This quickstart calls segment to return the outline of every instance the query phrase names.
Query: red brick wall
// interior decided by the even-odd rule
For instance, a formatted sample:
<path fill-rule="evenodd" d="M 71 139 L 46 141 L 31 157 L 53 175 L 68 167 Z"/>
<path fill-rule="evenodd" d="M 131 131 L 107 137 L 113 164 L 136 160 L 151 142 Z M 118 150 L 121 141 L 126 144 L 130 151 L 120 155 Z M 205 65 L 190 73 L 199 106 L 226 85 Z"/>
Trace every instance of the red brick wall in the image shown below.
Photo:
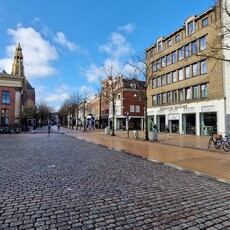
<path fill-rule="evenodd" d="M 6 87 L 0 86 L 0 126 L 1 124 L 1 110 L 4 109 L 8 109 L 9 111 L 9 125 L 12 126 L 14 125 L 15 119 L 15 88 L 11 87 Z M 2 91 L 9 91 L 10 93 L 10 104 L 2 104 Z"/>

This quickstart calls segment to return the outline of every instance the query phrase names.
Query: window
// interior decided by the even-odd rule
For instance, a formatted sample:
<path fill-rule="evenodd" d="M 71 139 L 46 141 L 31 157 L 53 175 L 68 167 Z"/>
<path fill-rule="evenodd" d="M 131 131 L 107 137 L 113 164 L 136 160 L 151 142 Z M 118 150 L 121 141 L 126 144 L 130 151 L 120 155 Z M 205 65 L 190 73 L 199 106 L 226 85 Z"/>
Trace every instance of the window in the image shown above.
<path fill-rule="evenodd" d="M 173 82 L 177 82 L 177 71 L 173 71 L 172 74 L 172 80 Z"/>
<path fill-rule="evenodd" d="M 136 89 L 136 87 L 137 89 L 136 84 L 132 84 L 134 83 L 130 84 L 130 86 L 132 89 Z"/>
<path fill-rule="evenodd" d="M 197 52 L 197 40 L 196 40 L 192 42 L 192 54 L 196 54 Z"/>
<path fill-rule="evenodd" d="M 162 104 L 165 104 L 166 102 L 166 97 L 165 93 L 162 93 Z"/>
<path fill-rule="evenodd" d="M 192 91 L 193 96 L 192 94 L 193 98 L 194 99 L 198 99 L 198 86 L 193 86 Z"/>
<path fill-rule="evenodd" d="M 162 57 L 162 67 L 165 67 L 166 65 L 166 57 L 164 57 L 166 56 Z"/>
<path fill-rule="evenodd" d="M 178 92 L 178 101 L 183 101 L 183 89 L 179 89 Z"/>
<path fill-rule="evenodd" d="M 153 57 L 154 53 L 154 51 L 152 49 L 150 52 L 150 57 Z"/>
<path fill-rule="evenodd" d="M 208 18 L 206 18 L 202 20 L 202 27 L 204 27 L 208 25 Z"/>
<path fill-rule="evenodd" d="M 168 47 L 172 46 L 172 40 L 170 40 L 172 39 L 168 40 L 167 45 L 168 43 Z"/>
<path fill-rule="evenodd" d="M 181 48 L 179 49 L 178 50 L 178 60 L 182 60 L 183 58 L 183 49 Z"/>
<path fill-rule="evenodd" d="M 159 58 L 157 61 L 157 70 L 161 69 L 161 60 Z"/>
<path fill-rule="evenodd" d="M 156 70 L 156 62 L 153 62 L 152 65 L 152 71 L 155 72 Z"/>
<path fill-rule="evenodd" d="M 185 98 L 186 100 L 190 100 L 190 88 L 186 88 L 185 91 Z"/>
<path fill-rule="evenodd" d="M 167 92 L 167 103 L 171 103 L 171 92 Z"/>
<path fill-rule="evenodd" d="M 155 78 L 153 79 L 152 80 L 152 89 L 156 88 L 157 87 L 156 82 L 156 78 Z"/>
<path fill-rule="evenodd" d="M 8 91 L 2 91 L 2 104 L 10 104 L 10 92 Z"/>
<path fill-rule="evenodd" d="M 132 112 L 133 114 L 134 110 L 134 105 L 130 105 L 130 112 Z"/>
<path fill-rule="evenodd" d="M 163 42 L 161 41 L 159 42 L 158 43 L 158 52 L 162 51 L 163 49 Z"/>
<path fill-rule="evenodd" d="M 157 80 L 157 87 L 160 87 L 161 85 L 161 77 L 158 77 Z"/>
<path fill-rule="evenodd" d="M 194 21 L 192 21 L 188 23 L 187 26 L 187 35 L 189 35 L 193 33 L 194 31 Z"/>
<path fill-rule="evenodd" d="M 152 98 L 152 105 L 156 105 L 157 103 L 157 99 L 156 95 L 153 95 Z"/>
<path fill-rule="evenodd" d="M 192 75 L 193 77 L 198 75 L 198 64 L 196 63 L 192 65 Z"/>
<path fill-rule="evenodd" d="M 206 60 L 202 61 L 200 63 L 200 68 L 201 74 L 206 74 L 207 72 L 206 64 Z"/>
<path fill-rule="evenodd" d="M 186 66 L 185 69 L 185 78 L 190 78 L 190 66 Z"/>
<path fill-rule="evenodd" d="M 203 84 L 202 86 L 201 84 L 201 98 L 206 98 L 207 96 L 207 84 Z"/>
<path fill-rule="evenodd" d="M 167 84 L 171 84 L 172 82 L 172 77 L 171 73 L 168 73 L 167 76 Z"/>
<path fill-rule="evenodd" d="M 119 94 L 117 96 L 117 100 L 121 100 L 119 99 L 121 98 Z"/>
<path fill-rule="evenodd" d="M 163 75 L 162 78 L 162 86 L 165 85 L 166 85 L 166 75 Z"/>
<path fill-rule="evenodd" d="M 171 54 L 168 54 L 166 57 L 166 61 L 167 65 L 170 65 L 171 63 Z"/>
<path fill-rule="evenodd" d="M 160 94 L 157 94 L 157 104 L 159 105 L 161 101 L 160 100 L 161 96 L 160 98 Z"/>
<path fill-rule="evenodd" d="M 190 56 L 190 44 L 186 44 L 188 45 L 185 45 L 184 50 L 184 57 L 186 58 Z"/>
<path fill-rule="evenodd" d="M 177 60 L 177 52 L 175 50 L 172 54 L 172 63 L 175 63 Z"/>
<path fill-rule="evenodd" d="M 177 35 L 175 38 L 176 43 L 178 43 L 180 40 L 180 35 Z"/>
<path fill-rule="evenodd" d="M 136 105 L 136 113 L 140 113 L 140 105 Z"/>
<path fill-rule="evenodd" d="M 172 92 L 172 102 L 177 102 L 177 91 L 175 90 L 173 91 Z"/>
<path fill-rule="evenodd" d="M 3 109 L 1 111 L 1 125 L 9 125 L 9 110 Z"/>
<path fill-rule="evenodd" d="M 206 49 L 206 37 L 204 36 L 205 37 L 201 37 L 199 40 L 200 48 L 199 46 L 200 51 L 202 51 Z"/>
<path fill-rule="evenodd" d="M 179 81 L 184 79 L 184 76 L 183 69 L 179 69 L 178 72 Z"/>

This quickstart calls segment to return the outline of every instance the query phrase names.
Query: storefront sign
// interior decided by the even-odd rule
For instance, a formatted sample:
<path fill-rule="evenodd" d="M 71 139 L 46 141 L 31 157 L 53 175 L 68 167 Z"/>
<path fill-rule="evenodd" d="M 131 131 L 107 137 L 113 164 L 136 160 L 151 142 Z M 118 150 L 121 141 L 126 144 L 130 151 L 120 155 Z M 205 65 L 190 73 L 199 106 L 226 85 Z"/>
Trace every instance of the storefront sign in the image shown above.
<path fill-rule="evenodd" d="M 183 105 L 179 105 L 169 106 L 161 107 L 160 109 L 161 111 L 168 110 L 175 110 L 183 108 L 187 108 L 187 104 Z"/>
<path fill-rule="evenodd" d="M 179 120 L 180 117 L 179 114 L 169 114 L 168 116 L 168 120 Z"/>
<path fill-rule="evenodd" d="M 215 111 L 215 105 L 211 105 L 213 106 L 202 106 L 201 111 L 204 112 L 211 112 Z"/>

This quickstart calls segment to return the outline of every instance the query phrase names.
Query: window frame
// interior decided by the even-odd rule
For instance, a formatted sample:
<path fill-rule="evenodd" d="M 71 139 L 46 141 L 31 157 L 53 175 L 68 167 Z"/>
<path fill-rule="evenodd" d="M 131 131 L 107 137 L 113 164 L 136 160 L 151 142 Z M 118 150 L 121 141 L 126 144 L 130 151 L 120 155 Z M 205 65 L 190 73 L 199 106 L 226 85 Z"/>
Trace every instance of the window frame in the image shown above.
<path fill-rule="evenodd" d="M 2 96 L 1 101 L 4 106 L 5 105 L 9 105 L 10 103 L 10 91 L 3 90 L 1 94 L 1 98 Z"/>

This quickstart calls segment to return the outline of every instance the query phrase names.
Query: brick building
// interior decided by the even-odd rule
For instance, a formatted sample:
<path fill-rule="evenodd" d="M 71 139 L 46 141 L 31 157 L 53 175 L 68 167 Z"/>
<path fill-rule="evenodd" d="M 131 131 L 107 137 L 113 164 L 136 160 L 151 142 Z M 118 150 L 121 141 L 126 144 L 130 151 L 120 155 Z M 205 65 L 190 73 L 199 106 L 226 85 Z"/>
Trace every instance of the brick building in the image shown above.
<path fill-rule="evenodd" d="M 23 107 L 29 99 L 35 105 L 35 91 L 26 78 L 24 74 L 23 58 L 22 51 L 20 44 L 18 44 L 15 51 L 13 64 L 12 67 L 12 73 L 8 74 L 4 69 L 0 74 L 0 126 L 8 126 L 12 127 L 16 125 L 20 125 L 22 112 L 23 111 Z"/>
<path fill-rule="evenodd" d="M 229 51 L 221 49 L 226 43 L 227 36 L 223 36 L 222 24 L 224 20 L 223 12 L 221 7 L 222 1 L 218 1 L 215 5 L 199 15 L 192 15 L 186 19 L 184 25 L 165 37 L 159 37 L 154 45 L 146 49 L 146 61 L 152 68 L 152 73 L 148 77 L 152 80 L 147 89 L 148 99 L 148 120 L 153 119 L 160 131 L 164 131 L 166 125 L 170 126 L 169 127 L 171 133 L 201 135 L 208 135 L 213 132 L 225 132 L 230 130 L 230 124 L 227 126 L 230 114 L 230 87 L 229 72 L 229 65 L 219 59 L 224 56 L 230 58 Z"/>
<path fill-rule="evenodd" d="M 102 86 L 101 110 L 102 122 L 103 126 L 107 126 L 111 127 L 112 117 L 112 110 L 113 112 L 112 103 L 114 96 L 115 112 L 115 116 L 114 125 L 115 129 L 126 129 L 127 124 L 126 121 L 128 118 L 129 122 L 129 129 L 137 129 L 139 130 L 144 128 L 144 100 L 143 93 L 145 89 L 144 86 L 144 82 L 133 79 L 126 79 L 121 76 L 119 76 L 113 79 L 111 78 L 106 78 L 101 82 Z"/>

